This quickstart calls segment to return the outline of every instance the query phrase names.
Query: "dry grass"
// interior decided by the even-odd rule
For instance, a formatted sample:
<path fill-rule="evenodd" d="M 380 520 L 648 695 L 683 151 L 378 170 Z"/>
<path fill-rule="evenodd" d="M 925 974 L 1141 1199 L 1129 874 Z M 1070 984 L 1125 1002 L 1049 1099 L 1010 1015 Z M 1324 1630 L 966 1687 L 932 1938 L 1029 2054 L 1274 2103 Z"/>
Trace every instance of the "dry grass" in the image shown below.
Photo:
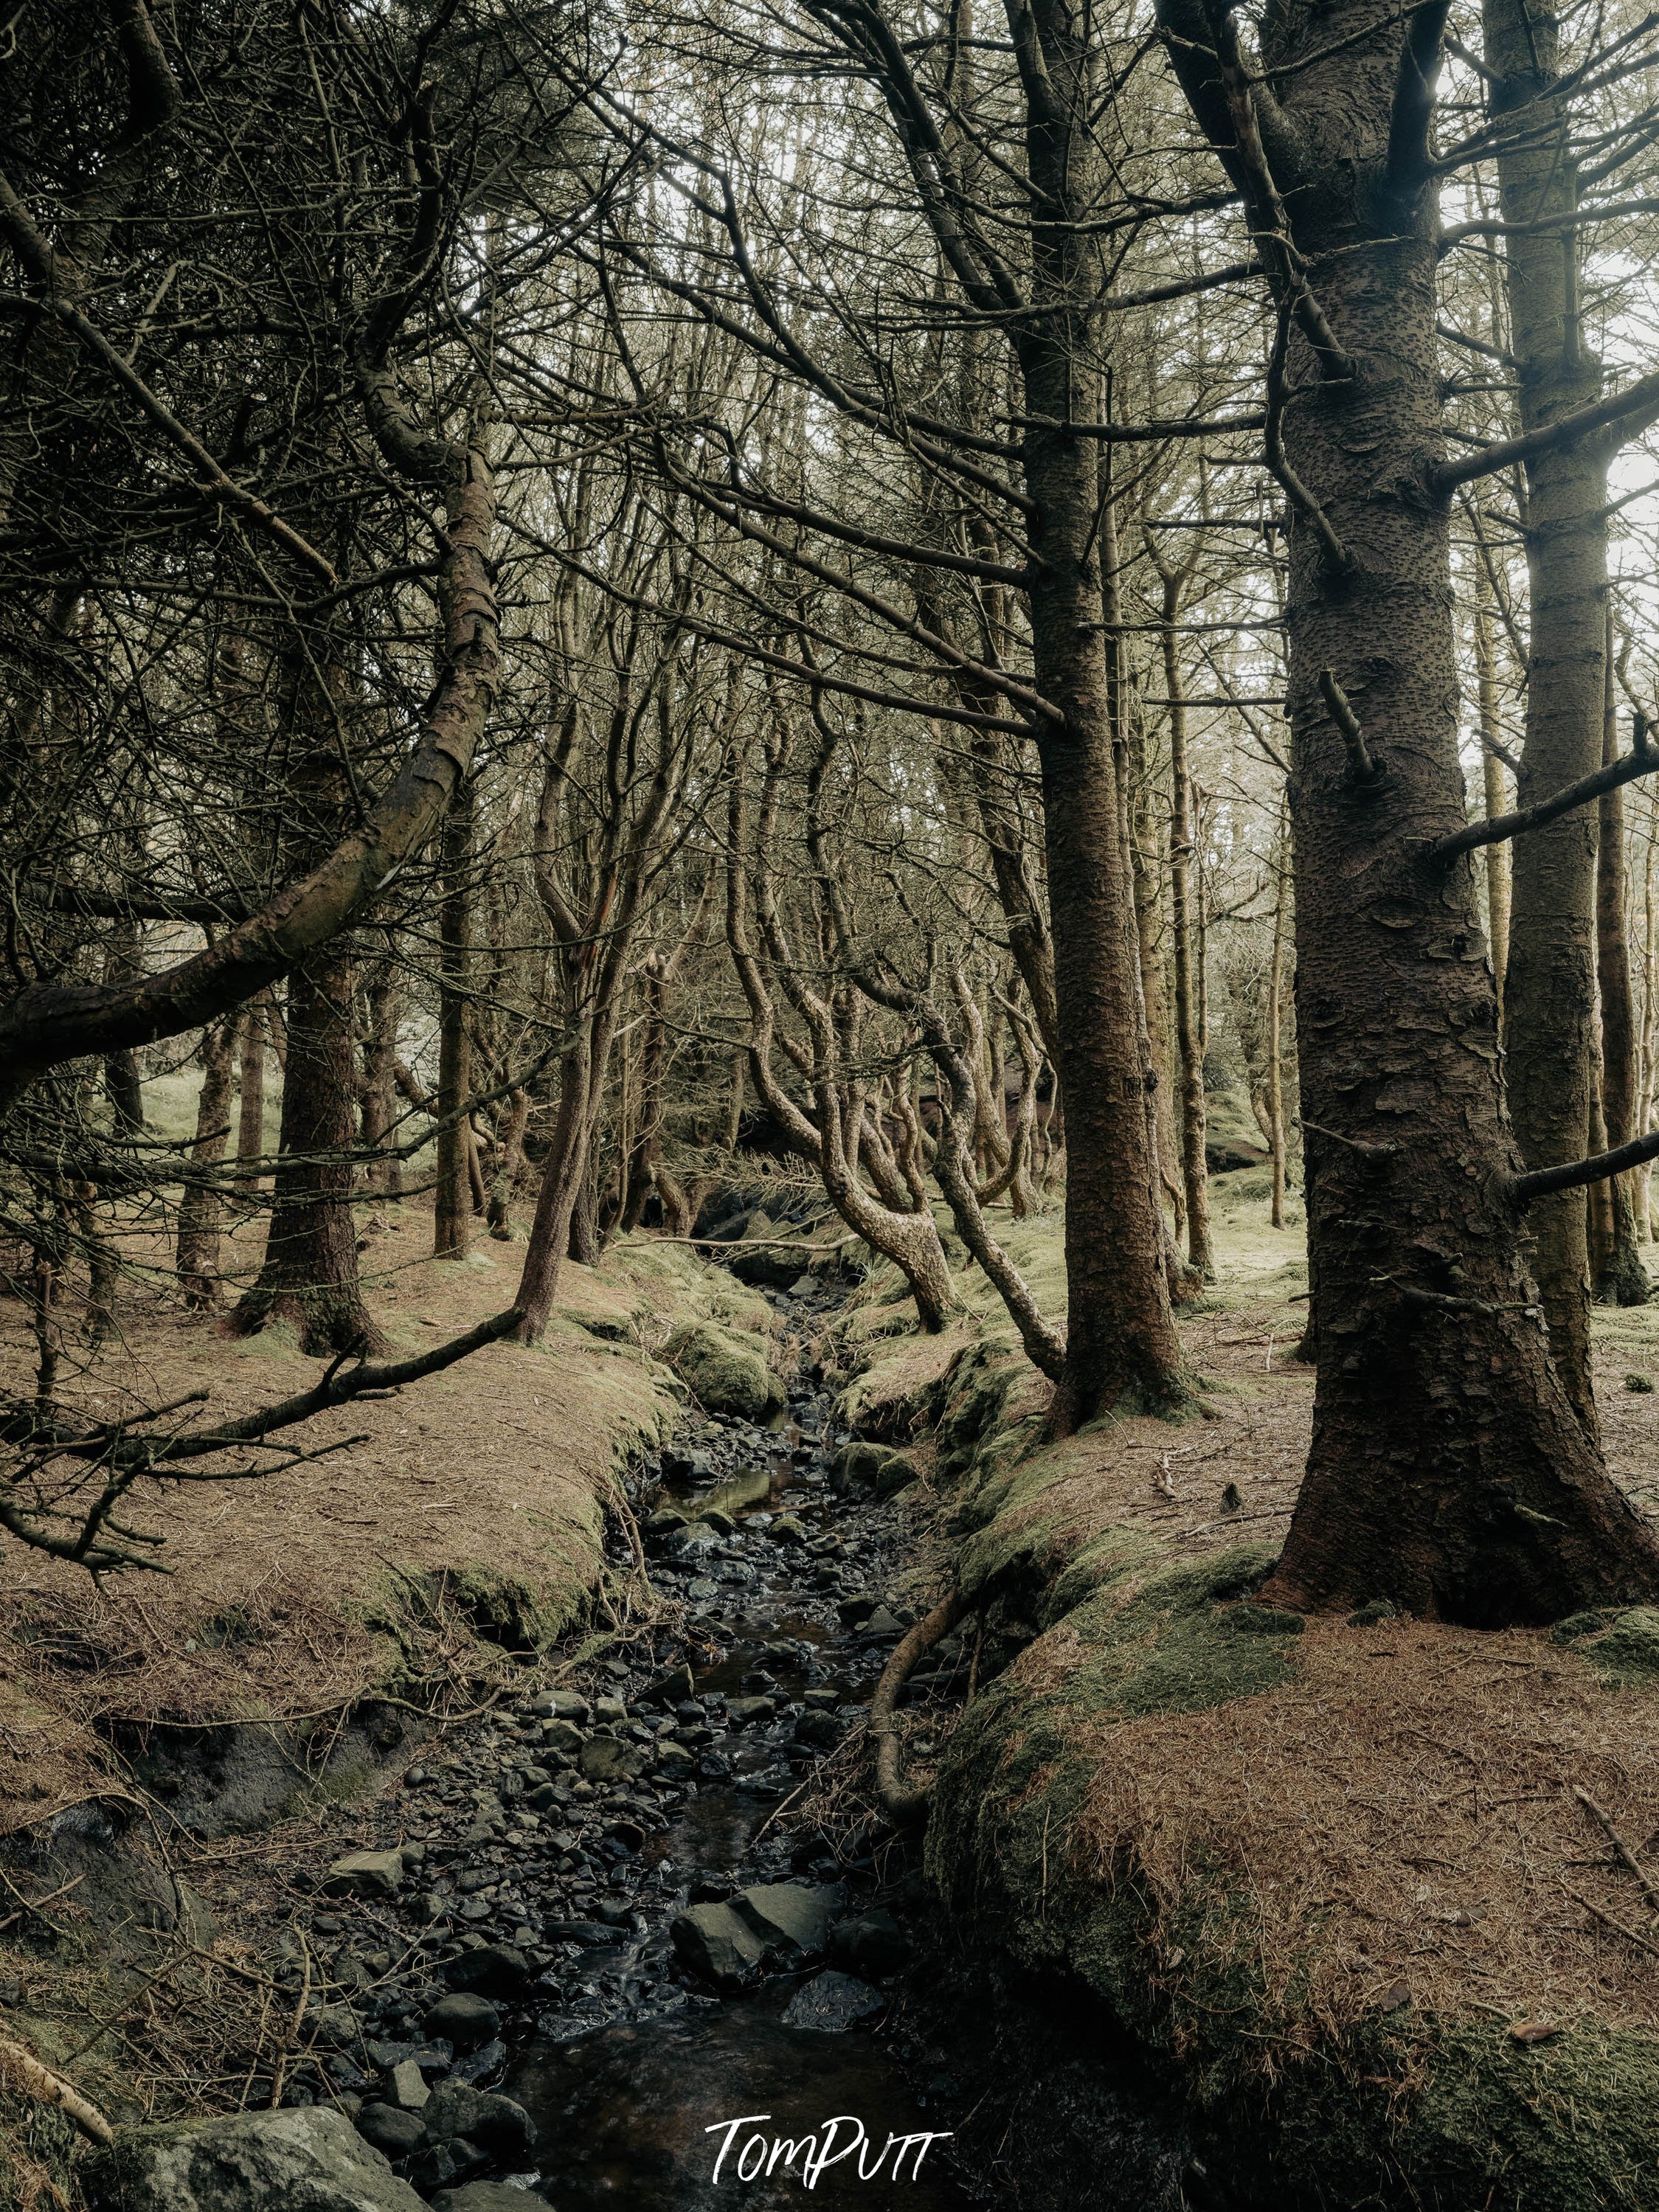
<path fill-rule="evenodd" d="M 1243 1918 L 1210 1926 L 1210 1940 L 1247 1952 L 1273 2013 L 1284 2007 L 1293 1976 L 1306 2031 L 1335 2032 L 1368 2013 L 1409 2002 L 1420 2010 L 1565 2024 L 1589 2013 L 1617 2027 L 1659 2031 L 1659 1947 L 1653 1903 L 1573 1789 L 1592 1797 L 1638 1858 L 1659 1829 L 1659 1704 L 1646 1692 L 1609 1692 L 1587 1664 L 1534 1634 L 1479 1635 L 1401 1621 L 1364 1631 L 1316 1621 L 1301 1641 L 1296 1680 L 1277 1691 L 1200 1712 L 1080 1726 L 1098 1761 L 1073 1843 L 1075 1871 L 1109 1886 L 1128 1863 L 1165 1912 L 1194 1885 L 1244 1900 Z M 1063 1626 L 1042 1641 L 1042 1674 L 1060 1679 L 1078 1659 Z"/>

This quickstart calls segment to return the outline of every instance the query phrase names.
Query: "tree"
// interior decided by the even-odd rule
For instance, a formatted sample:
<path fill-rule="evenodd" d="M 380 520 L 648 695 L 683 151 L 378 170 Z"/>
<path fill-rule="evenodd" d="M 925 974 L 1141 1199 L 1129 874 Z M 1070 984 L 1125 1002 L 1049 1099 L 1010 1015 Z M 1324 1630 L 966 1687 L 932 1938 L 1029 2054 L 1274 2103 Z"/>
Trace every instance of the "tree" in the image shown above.
<path fill-rule="evenodd" d="M 1313 1444 L 1291 1529 L 1267 1594 L 1287 1604 L 1331 1607 L 1386 1595 L 1419 1613 L 1484 1625 L 1555 1618 L 1583 1604 L 1649 1594 L 1659 1576 L 1659 1547 L 1611 1481 L 1553 1363 L 1522 1247 L 1527 1187 L 1500 1105 L 1495 993 L 1466 854 L 1449 586 L 1448 499 L 1474 466 L 1445 464 L 1435 352 L 1436 235 L 1431 134 L 1443 9 L 1382 21 L 1358 3 L 1278 10 L 1263 26 L 1260 68 L 1247 64 L 1235 16 L 1166 0 L 1159 16 L 1194 115 L 1239 194 L 1273 295 L 1274 335 L 1264 382 L 1267 457 L 1290 506 L 1291 584 L 1286 603 L 1297 956 L 1296 993 L 1318 1364 Z"/>

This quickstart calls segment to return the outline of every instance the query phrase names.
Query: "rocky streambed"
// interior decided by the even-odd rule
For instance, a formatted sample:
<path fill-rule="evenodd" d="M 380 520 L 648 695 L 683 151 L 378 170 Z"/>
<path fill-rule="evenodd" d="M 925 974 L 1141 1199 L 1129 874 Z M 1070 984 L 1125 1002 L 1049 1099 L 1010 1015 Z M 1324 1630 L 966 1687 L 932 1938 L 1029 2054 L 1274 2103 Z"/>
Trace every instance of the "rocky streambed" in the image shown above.
<path fill-rule="evenodd" d="M 307 2158 L 327 2172 L 378 2151 L 382 2197 L 343 2178 L 337 2201 L 377 2212 L 428 2200 L 441 2212 L 526 2212 L 541 2196 L 564 2212 L 615 2205 L 692 2212 L 739 2180 L 751 2205 L 778 2203 L 810 2177 L 826 2196 L 901 2179 L 916 2212 L 964 2204 L 926 2067 L 906 2031 L 905 1976 L 915 1968 L 923 1890 L 904 1849 L 858 1816 L 851 1744 L 878 1676 L 912 1616 L 892 1589 L 907 1560 L 908 1462 L 838 1432 L 828 1389 L 803 1373 L 768 1420 L 714 1414 L 688 1424 L 634 1527 L 614 1532 L 617 1565 L 643 1546 L 657 1589 L 678 1601 L 673 1624 L 491 1711 L 409 1768 L 388 1806 L 386 1844 L 316 1868 L 283 1942 L 279 1978 L 294 1994 L 301 2032 L 283 2072 L 248 2084 L 249 2118 L 212 2124 L 224 2202 L 245 2202 L 244 2166 L 275 2155 L 284 2179 L 256 2185 L 300 2202 Z M 942 1721 L 968 1690 L 969 1656 L 955 1638 L 930 1654 L 907 1697 L 936 1703 Z M 173 2206 L 132 2139 L 102 2184 L 109 2203 Z M 773 1300 L 799 1330 L 816 1325 L 834 1294 L 807 1282 Z M 155 2173 L 175 2136 L 155 2130 Z"/>

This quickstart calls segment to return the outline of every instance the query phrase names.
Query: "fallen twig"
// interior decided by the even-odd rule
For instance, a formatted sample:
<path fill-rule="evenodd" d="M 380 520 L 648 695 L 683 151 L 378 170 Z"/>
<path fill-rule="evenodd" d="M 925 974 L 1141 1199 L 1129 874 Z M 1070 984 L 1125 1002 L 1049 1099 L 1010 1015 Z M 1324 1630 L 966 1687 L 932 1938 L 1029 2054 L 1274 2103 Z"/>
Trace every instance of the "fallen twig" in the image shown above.
<path fill-rule="evenodd" d="M 9 2075 L 25 2092 L 37 2101 L 58 2107 L 85 2136 L 106 2146 L 114 2141 L 114 2130 L 102 2113 L 59 2076 L 47 2069 L 23 2045 L 8 2038 L 0 2037 L 0 2071 Z"/>
<path fill-rule="evenodd" d="M 1659 1887 L 1644 1870 L 1608 1815 L 1583 1787 L 1575 1784 L 1571 1785 L 1571 1793 L 1602 1828 L 1613 1847 L 1616 1856 L 1638 1881 L 1650 1906 L 1659 1915 Z"/>

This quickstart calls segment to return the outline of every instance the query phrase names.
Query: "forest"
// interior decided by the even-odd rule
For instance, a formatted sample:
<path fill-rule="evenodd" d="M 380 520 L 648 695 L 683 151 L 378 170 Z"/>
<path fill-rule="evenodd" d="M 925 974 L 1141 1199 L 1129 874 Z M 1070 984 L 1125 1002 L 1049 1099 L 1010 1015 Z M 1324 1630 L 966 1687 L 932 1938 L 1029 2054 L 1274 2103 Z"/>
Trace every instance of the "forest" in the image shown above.
<path fill-rule="evenodd" d="M 712 2212 L 737 2176 L 764 2212 L 805 2185 L 866 2202 L 814 2081 L 830 2066 L 863 2137 L 945 2145 L 888 2172 L 918 2209 L 1659 2207 L 1659 15 L 1607 0 L 21 0 L 0 45 L 0 2205 L 92 2212 Z M 742 2104 L 793 2142 L 709 2144 Z"/>

